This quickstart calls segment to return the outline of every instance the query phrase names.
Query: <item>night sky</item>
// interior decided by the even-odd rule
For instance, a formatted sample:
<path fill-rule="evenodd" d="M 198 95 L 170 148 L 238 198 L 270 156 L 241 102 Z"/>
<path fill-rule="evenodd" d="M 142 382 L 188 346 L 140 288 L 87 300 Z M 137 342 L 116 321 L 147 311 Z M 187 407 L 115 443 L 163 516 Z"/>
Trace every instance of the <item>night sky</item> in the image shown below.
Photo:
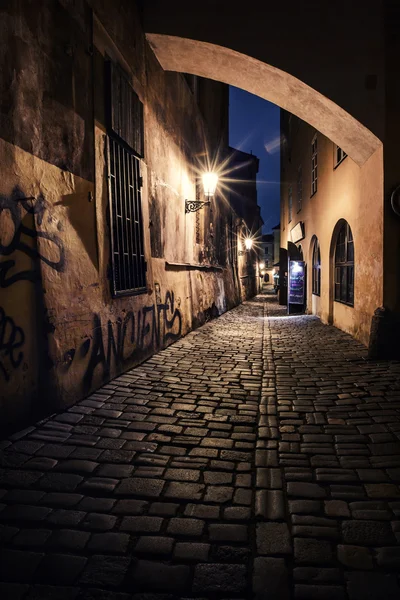
<path fill-rule="evenodd" d="M 280 221 L 280 211 L 279 207 L 280 197 L 280 167 L 279 144 L 280 138 L 279 107 L 233 86 L 230 87 L 229 128 L 229 145 L 249 153 L 255 154 L 260 160 L 257 178 L 258 203 L 261 208 L 261 212 L 264 223 L 263 233 L 267 233 Z"/>

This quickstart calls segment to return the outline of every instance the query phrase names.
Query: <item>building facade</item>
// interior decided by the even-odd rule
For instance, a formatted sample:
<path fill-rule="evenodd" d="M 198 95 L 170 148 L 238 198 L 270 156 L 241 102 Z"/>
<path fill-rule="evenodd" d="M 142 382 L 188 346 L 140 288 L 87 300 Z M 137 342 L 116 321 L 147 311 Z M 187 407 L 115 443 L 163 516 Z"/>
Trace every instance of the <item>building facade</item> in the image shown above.
<path fill-rule="evenodd" d="M 358 165 L 335 144 L 301 120 L 285 111 L 281 111 L 281 131 L 283 142 L 281 150 L 281 245 L 292 257 L 304 260 L 306 264 L 306 292 L 305 307 L 307 312 L 320 316 L 322 320 L 348 332 L 365 344 L 369 343 L 371 324 L 374 312 L 383 302 L 383 207 L 379 200 L 382 182 L 376 176 L 379 167 L 373 163 L 362 173 Z"/>
<path fill-rule="evenodd" d="M 218 151 L 228 147 L 228 87 L 222 83 L 163 71 L 145 39 L 138 3 L 121 1 L 118 12 L 111 1 L 41 1 L 34 3 L 6 2 L 0 18 L 3 43 L 0 118 L 0 162 L 2 166 L 0 197 L 0 419 L 5 426 L 70 405 L 121 372 L 142 361 L 197 326 L 231 308 L 251 293 L 240 285 L 238 248 L 243 236 L 237 225 L 246 217 L 228 202 L 218 189 L 213 198 L 205 198 L 200 177 Z M 259 208 L 253 202 L 250 209 L 259 219 Z M 247 288 L 256 288 L 256 274 L 247 274 L 255 280 Z"/>

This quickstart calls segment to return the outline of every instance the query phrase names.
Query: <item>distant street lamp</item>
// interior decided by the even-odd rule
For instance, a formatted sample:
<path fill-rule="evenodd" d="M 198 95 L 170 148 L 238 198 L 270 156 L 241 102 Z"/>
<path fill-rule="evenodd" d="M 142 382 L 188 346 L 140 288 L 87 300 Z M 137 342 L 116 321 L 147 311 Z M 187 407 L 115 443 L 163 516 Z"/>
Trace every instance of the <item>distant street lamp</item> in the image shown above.
<path fill-rule="evenodd" d="M 265 268 L 265 264 L 266 263 L 262 262 L 259 264 L 259 268 L 262 270 L 266 269 Z"/>
<path fill-rule="evenodd" d="M 208 198 L 213 197 L 215 193 L 218 181 L 218 175 L 213 172 L 206 172 L 202 174 L 202 179 L 204 195 Z M 189 200 L 185 199 L 185 213 L 196 212 L 204 206 L 210 204 L 210 200 L 203 201 L 197 200 Z"/>

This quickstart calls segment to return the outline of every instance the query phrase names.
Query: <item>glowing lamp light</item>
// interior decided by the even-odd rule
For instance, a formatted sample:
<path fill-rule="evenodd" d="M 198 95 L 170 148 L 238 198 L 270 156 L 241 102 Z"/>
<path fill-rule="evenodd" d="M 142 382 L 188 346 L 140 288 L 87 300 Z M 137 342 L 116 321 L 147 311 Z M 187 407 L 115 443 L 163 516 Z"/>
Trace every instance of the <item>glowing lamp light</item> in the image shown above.
<path fill-rule="evenodd" d="M 265 263 L 263 262 L 262 261 L 259 265 L 259 266 L 262 271 L 265 267 Z"/>
<path fill-rule="evenodd" d="M 204 191 L 204 195 L 207 197 L 213 197 L 215 193 L 217 184 L 218 182 L 218 175 L 215 173 L 211 172 L 207 172 L 202 175 L 202 179 Z"/>
<path fill-rule="evenodd" d="M 244 241 L 245 246 L 246 250 L 251 250 L 251 249 L 253 245 L 253 240 L 250 238 L 245 238 Z"/>

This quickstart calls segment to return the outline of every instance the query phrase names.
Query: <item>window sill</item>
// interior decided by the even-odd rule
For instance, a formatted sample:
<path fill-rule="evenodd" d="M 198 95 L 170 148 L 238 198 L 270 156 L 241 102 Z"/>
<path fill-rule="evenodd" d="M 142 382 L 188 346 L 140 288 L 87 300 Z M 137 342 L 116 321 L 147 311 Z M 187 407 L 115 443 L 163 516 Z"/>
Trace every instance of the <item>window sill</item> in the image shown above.
<path fill-rule="evenodd" d="M 222 270 L 226 267 L 218 264 L 215 265 L 206 263 L 207 264 L 193 263 L 187 263 L 173 262 L 165 261 L 165 265 L 167 269 L 180 269 L 185 270 L 183 269 L 194 270 Z"/>
<path fill-rule="evenodd" d="M 113 292 L 112 294 L 112 298 L 115 299 L 128 296 L 135 296 L 144 294 L 149 293 L 149 289 L 147 287 L 143 288 L 139 288 L 130 290 Z"/>
<path fill-rule="evenodd" d="M 310 198 L 312 198 L 316 195 L 318 190 L 315 191 L 315 192 L 310 195 Z"/>
<path fill-rule="evenodd" d="M 334 298 L 334 302 L 336 302 L 352 308 L 354 308 L 354 303 L 349 303 L 341 300 L 335 299 Z"/>
<path fill-rule="evenodd" d="M 320 297 L 320 293 L 314 292 L 313 290 L 312 295 L 319 297 Z"/>

